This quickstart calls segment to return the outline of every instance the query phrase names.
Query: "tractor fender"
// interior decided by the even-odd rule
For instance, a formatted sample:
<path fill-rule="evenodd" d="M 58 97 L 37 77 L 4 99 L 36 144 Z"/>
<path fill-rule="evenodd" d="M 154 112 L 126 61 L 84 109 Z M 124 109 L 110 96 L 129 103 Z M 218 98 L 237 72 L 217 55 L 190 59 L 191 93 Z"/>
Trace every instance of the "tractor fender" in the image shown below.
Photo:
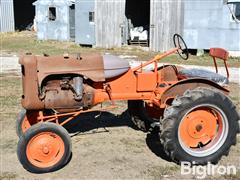
<path fill-rule="evenodd" d="M 204 87 L 212 89 L 215 89 L 227 95 L 229 94 L 229 90 L 212 81 L 206 79 L 198 78 L 193 78 L 191 79 L 183 80 L 176 83 L 172 85 L 163 92 L 160 99 L 160 103 L 161 107 L 165 107 L 168 102 L 172 102 L 173 99 L 178 95 L 183 95 L 186 90 L 191 90 L 200 87 Z"/>

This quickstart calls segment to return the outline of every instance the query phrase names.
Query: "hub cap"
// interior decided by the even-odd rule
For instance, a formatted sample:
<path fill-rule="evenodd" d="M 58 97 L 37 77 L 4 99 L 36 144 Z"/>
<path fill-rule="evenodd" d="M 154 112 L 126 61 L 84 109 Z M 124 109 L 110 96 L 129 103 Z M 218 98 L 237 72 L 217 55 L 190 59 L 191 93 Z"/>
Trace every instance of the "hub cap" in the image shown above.
<path fill-rule="evenodd" d="M 64 143 L 61 137 L 54 133 L 50 132 L 44 132 L 34 136 L 28 143 L 26 151 L 28 160 L 35 166 L 37 167 L 44 168 L 50 167 L 58 163 L 62 158 L 64 154 Z"/>
<path fill-rule="evenodd" d="M 179 126 L 178 136 L 180 144 L 185 151 L 191 155 L 201 157 L 209 155 L 215 152 L 222 146 L 226 139 L 228 132 L 228 122 L 226 116 L 222 110 L 217 107 L 213 105 L 208 105 L 206 104 L 193 108 L 189 111 L 186 114 L 182 119 Z"/>

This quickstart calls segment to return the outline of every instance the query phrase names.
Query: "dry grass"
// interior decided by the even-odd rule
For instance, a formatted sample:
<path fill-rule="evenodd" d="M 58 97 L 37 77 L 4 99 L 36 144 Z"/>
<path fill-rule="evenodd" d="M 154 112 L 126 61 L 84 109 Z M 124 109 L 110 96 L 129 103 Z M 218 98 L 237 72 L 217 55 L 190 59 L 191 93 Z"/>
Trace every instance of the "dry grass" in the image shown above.
<path fill-rule="evenodd" d="M 117 55 L 125 55 L 136 56 L 138 60 L 147 60 L 153 57 L 158 53 L 152 52 L 144 51 L 140 48 L 129 46 L 121 48 L 109 48 L 111 49 L 93 48 L 81 47 L 73 42 L 46 41 L 37 40 L 36 36 L 33 32 L 25 31 L 22 32 L 6 33 L 0 33 L 1 45 L 0 49 L 2 54 L 23 54 L 27 52 L 31 52 L 34 54 L 38 54 L 40 55 L 44 53 L 51 55 L 62 54 L 67 53 L 71 54 L 84 53 L 92 53 L 96 52 L 105 53 L 109 53 Z M 211 58 L 207 55 L 201 56 L 202 57 L 191 56 L 188 61 L 181 60 L 177 55 L 173 55 L 166 58 L 161 61 L 162 62 L 167 63 L 165 62 L 176 64 L 184 64 L 206 66 L 213 66 L 213 62 Z M 230 58 L 229 63 L 230 67 L 240 67 L 240 58 Z M 223 66 L 223 63 L 220 62 L 219 66 Z"/>
<path fill-rule="evenodd" d="M 17 175 L 13 172 L 5 172 L 0 175 L 0 180 L 10 180 L 18 178 L 17 177 Z"/>
<path fill-rule="evenodd" d="M 177 178 L 176 174 L 180 171 L 180 166 L 176 165 L 167 165 L 165 166 L 159 166 L 153 167 L 149 170 L 150 171 L 145 173 L 148 174 L 149 174 L 155 178 L 153 179 L 165 179 L 163 178 L 170 179 L 175 179 Z"/>

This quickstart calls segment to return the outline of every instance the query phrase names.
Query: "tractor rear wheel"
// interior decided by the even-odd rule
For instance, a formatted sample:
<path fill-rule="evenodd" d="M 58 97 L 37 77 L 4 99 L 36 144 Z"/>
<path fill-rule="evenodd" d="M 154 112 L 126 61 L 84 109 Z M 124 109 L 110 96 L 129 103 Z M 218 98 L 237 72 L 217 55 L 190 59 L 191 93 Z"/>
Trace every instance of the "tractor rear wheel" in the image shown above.
<path fill-rule="evenodd" d="M 37 123 L 38 111 L 26 111 L 24 108 L 19 114 L 16 121 L 16 133 L 18 137 L 22 136 L 27 130 L 28 129 L 33 125 Z"/>
<path fill-rule="evenodd" d="M 62 127 L 53 123 L 39 123 L 32 126 L 20 137 L 17 148 L 17 155 L 19 160 L 25 169 L 31 172 L 36 173 L 45 173 L 54 171 L 59 169 L 65 165 L 68 161 L 71 155 L 71 140 L 69 135 L 67 131 Z"/>
<path fill-rule="evenodd" d="M 151 123 L 156 122 L 153 118 L 157 117 L 157 121 L 160 117 L 160 110 L 156 109 L 153 107 L 149 107 L 144 101 L 138 100 L 129 100 L 128 103 L 128 110 L 131 117 L 131 119 L 133 123 L 138 129 L 143 131 L 145 132 L 149 131 L 150 127 L 151 127 Z"/>
<path fill-rule="evenodd" d="M 223 155 L 228 155 L 231 146 L 236 144 L 236 139 L 238 128 L 238 122 L 239 116 L 234 105 L 233 104 L 230 99 L 220 92 L 205 88 L 197 88 L 197 89 L 185 92 L 183 96 L 175 98 L 171 105 L 164 111 L 164 117 L 161 121 L 160 139 L 166 153 L 174 161 L 178 163 L 186 161 L 195 164 L 204 165 L 209 162 L 215 164 L 220 160 Z"/>

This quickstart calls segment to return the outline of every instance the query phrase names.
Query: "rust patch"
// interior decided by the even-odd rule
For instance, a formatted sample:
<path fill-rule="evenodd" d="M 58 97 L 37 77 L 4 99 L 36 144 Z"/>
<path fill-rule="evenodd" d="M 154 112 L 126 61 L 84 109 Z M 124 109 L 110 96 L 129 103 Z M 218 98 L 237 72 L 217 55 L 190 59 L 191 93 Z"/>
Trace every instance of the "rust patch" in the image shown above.
<path fill-rule="evenodd" d="M 22 106 L 26 109 L 32 109 L 32 110 L 36 109 L 36 110 L 45 108 L 44 107 L 44 102 L 39 99 L 38 97 L 39 93 L 38 90 L 38 86 L 37 69 L 37 61 L 36 57 L 32 56 L 27 56 L 23 57 L 20 57 L 19 62 L 22 66 L 22 81 L 23 85 Z"/>
<path fill-rule="evenodd" d="M 164 107 L 169 99 L 173 99 L 178 95 L 183 95 L 186 90 L 191 90 L 200 87 L 204 87 L 214 89 L 216 89 L 222 92 L 227 95 L 229 92 L 230 91 L 213 82 L 205 79 L 199 79 L 195 78 L 193 79 L 183 80 L 178 82 L 171 86 L 166 90 L 165 90 L 161 96 L 160 101 L 161 107 Z"/>
<path fill-rule="evenodd" d="M 41 86 L 42 82 L 46 77 L 50 75 L 65 74 L 76 74 L 85 76 L 94 81 L 97 82 L 105 81 L 104 72 L 103 60 L 101 55 L 99 54 L 92 54 L 90 55 L 84 55 L 79 58 L 72 56 L 67 57 L 59 56 L 41 57 L 37 57 L 37 62 L 38 76 L 39 86 Z"/>

